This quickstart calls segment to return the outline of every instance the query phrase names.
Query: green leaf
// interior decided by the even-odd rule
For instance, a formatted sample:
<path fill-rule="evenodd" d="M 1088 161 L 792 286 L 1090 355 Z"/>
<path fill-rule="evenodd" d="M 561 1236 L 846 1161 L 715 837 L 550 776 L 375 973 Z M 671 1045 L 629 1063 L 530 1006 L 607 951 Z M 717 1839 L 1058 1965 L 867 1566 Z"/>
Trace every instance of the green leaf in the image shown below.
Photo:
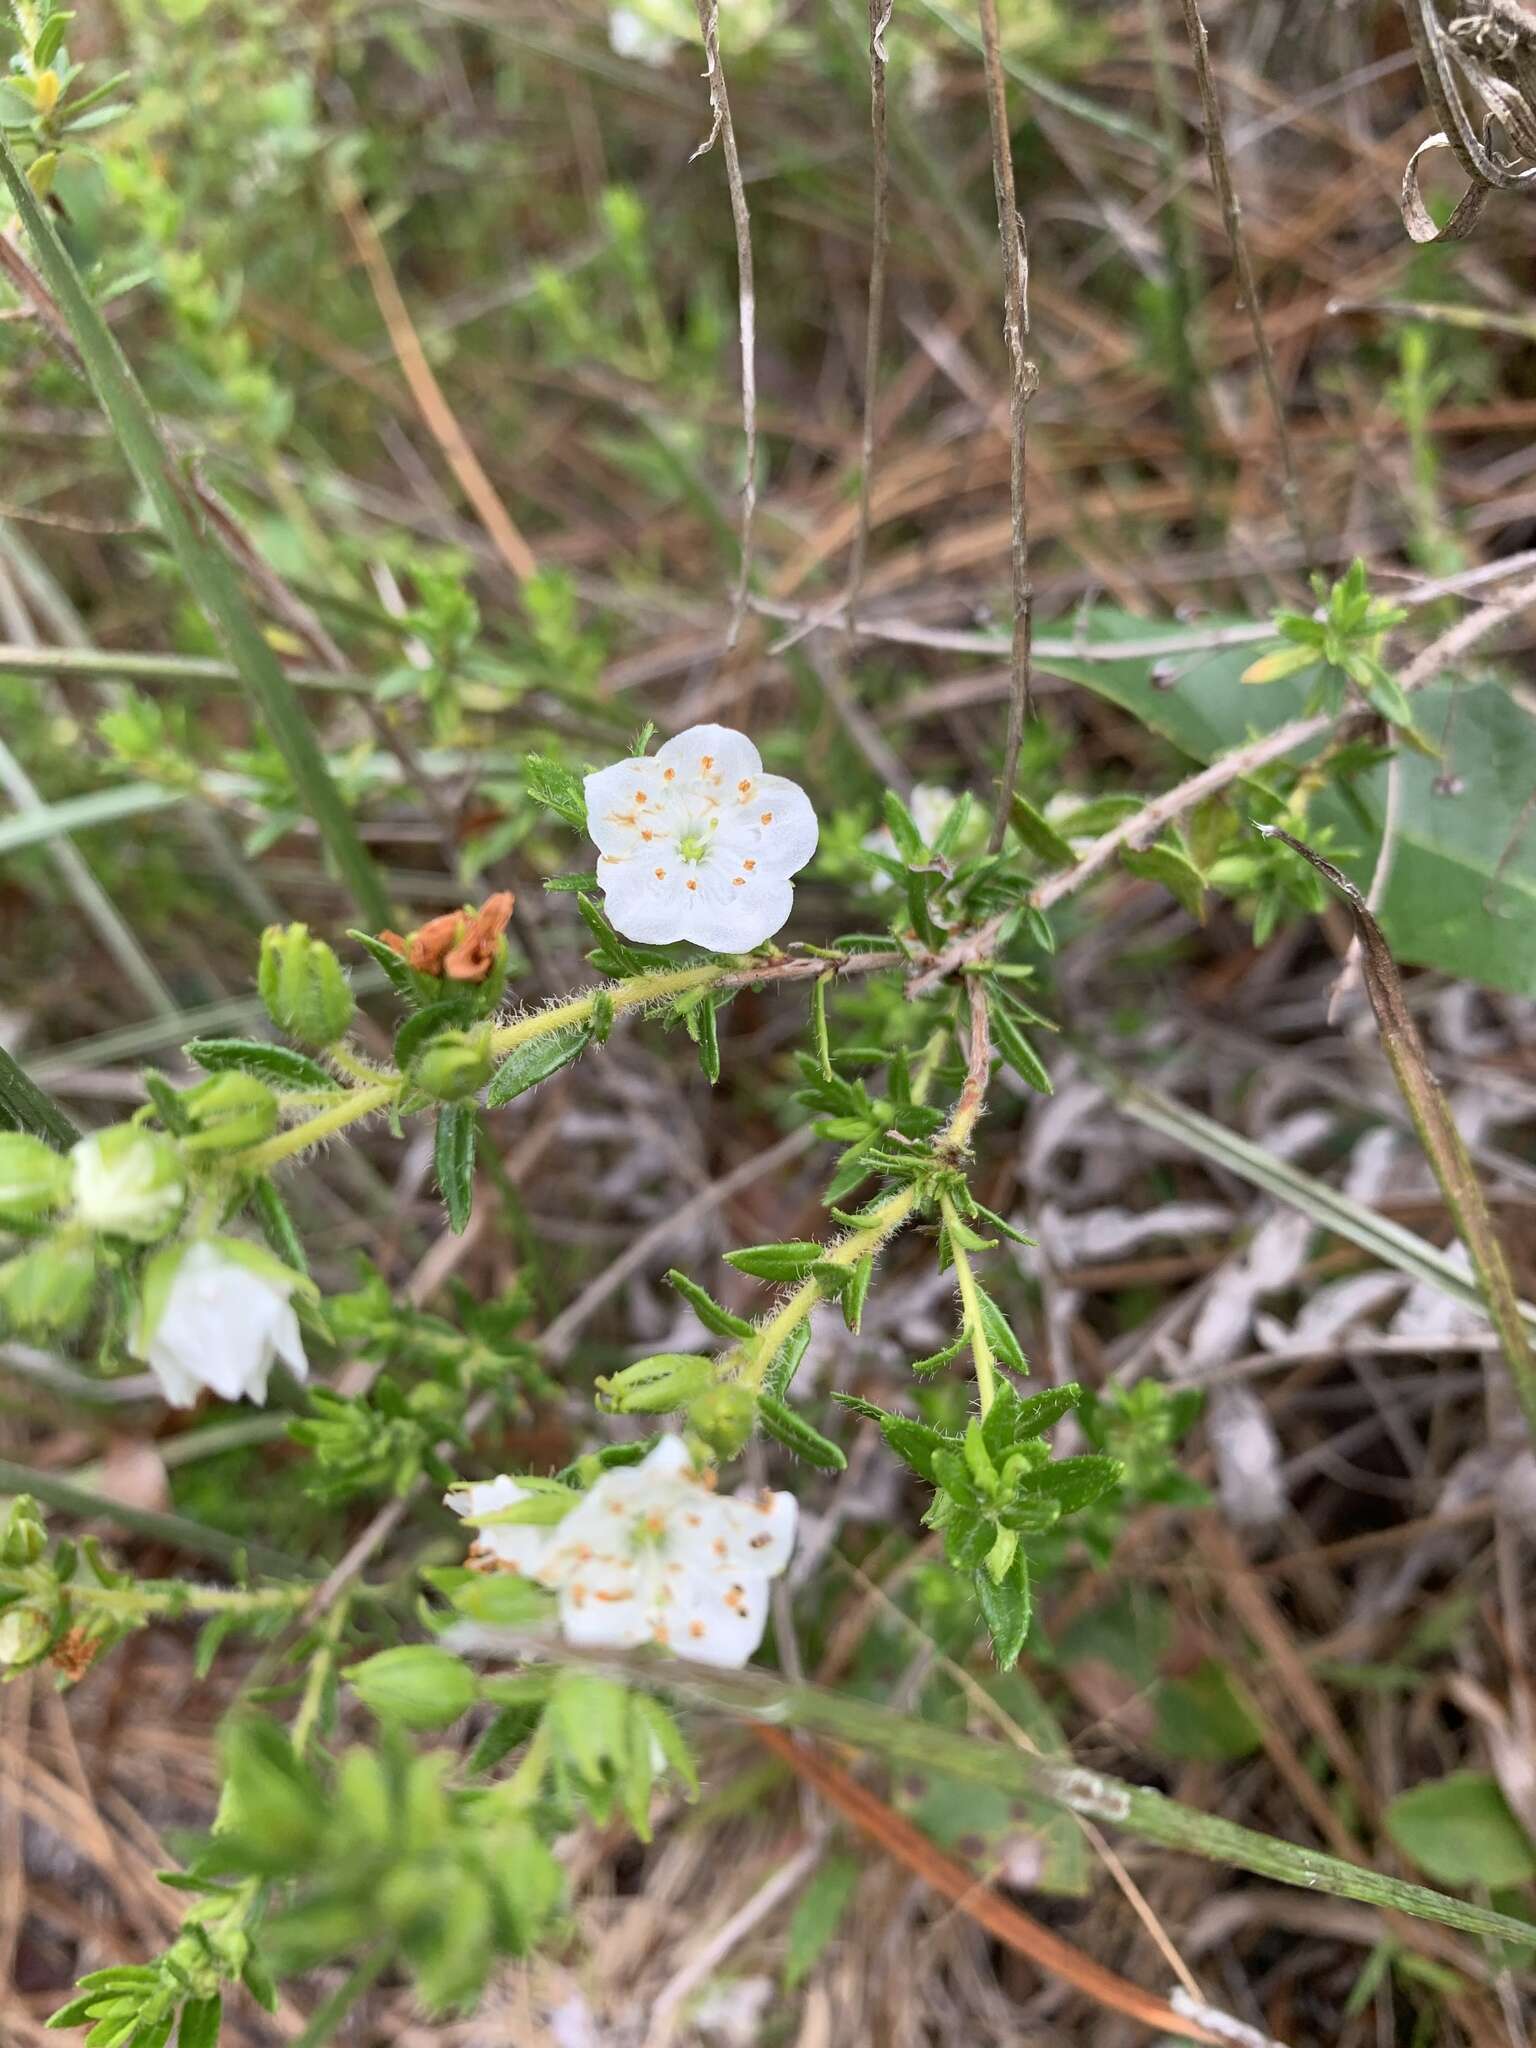
<path fill-rule="evenodd" d="M 1263 1736 L 1229 1672 L 1213 1659 L 1206 1659 L 1187 1675 L 1160 1682 L 1155 1693 L 1158 1722 L 1154 1744 L 1165 1753 L 1181 1760 L 1211 1762 L 1234 1761 L 1255 1753 L 1261 1746 Z"/>
<path fill-rule="evenodd" d="M 575 1029 L 532 1039 L 514 1050 L 493 1075 L 485 1096 L 487 1108 L 497 1108 L 514 1099 L 577 1059 L 589 1043 L 587 1030 Z"/>
<path fill-rule="evenodd" d="M 868 1253 L 852 1268 L 846 1287 L 841 1293 L 841 1305 L 846 1327 L 856 1335 L 860 1330 L 863 1309 L 874 1270 L 874 1253 Z"/>
<path fill-rule="evenodd" d="M 287 1046 L 267 1042 L 229 1038 L 204 1038 L 189 1040 L 182 1048 L 188 1058 L 208 1072 L 238 1071 L 254 1075 L 280 1089 L 296 1091 L 340 1090 L 344 1084 L 333 1073 L 305 1054 Z"/>
<path fill-rule="evenodd" d="M 1072 867 L 1076 857 L 1071 843 L 1025 798 L 1016 791 L 1013 796 L 1010 808 L 1011 821 L 1021 842 L 1027 850 L 1052 868 Z"/>
<path fill-rule="evenodd" d="M 216 1992 L 207 1997 L 190 2000 L 183 2006 L 177 2040 L 177 2048 L 217 2048 L 222 2018 L 222 2004 L 220 1994 Z"/>
<path fill-rule="evenodd" d="M 796 1904 L 787 1931 L 782 1976 L 785 1991 L 793 1991 L 809 1976 L 834 1936 L 851 1898 L 862 1866 L 851 1855 L 833 1854 L 825 1856 Z"/>
<path fill-rule="evenodd" d="M 60 1150 L 67 1150 L 80 1136 L 79 1130 L 63 1110 L 31 1080 L 5 1049 L 0 1045 L 0 1129 L 22 1132 L 45 1140 Z"/>
<path fill-rule="evenodd" d="M 348 929 L 347 936 L 360 945 L 383 971 L 399 996 L 414 1008 L 419 1000 L 418 978 L 401 955 L 383 941 L 363 930 Z"/>
<path fill-rule="evenodd" d="M 0 820 L 0 857 L 7 857 L 31 845 L 39 844 L 152 811 L 174 807 L 185 801 L 183 792 L 149 784 L 130 782 L 54 802 L 34 805 Z"/>
<path fill-rule="evenodd" d="M 740 1338 L 752 1335 L 754 1327 L 751 1322 L 730 1312 L 714 1300 L 703 1287 L 677 1269 L 669 1269 L 665 1276 L 666 1280 L 688 1303 L 703 1326 L 714 1334 Z"/>
<path fill-rule="evenodd" d="M 472 1209 L 478 1112 L 472 1101 L 443 1105 L 438 1111 L 435 1134 L 434 1157 L 436 1181 L 446 1206 L 450 1228 L 456 1234 L 461 1233 L 467 1225 Z"/>
<path fill-rule="evenodd" d="M 1027 1637 L 1032 1613 L 1031 1585 L 1027 1557 L 1019 1550 L 1004 1580 L 1000 1584 L 984 1569 L 973 1572 L 972 1582 L 1000 1670 L 1012 1671 Z"/>
<path fill-rule="evenodd" d="M 1053 1087 L 1046 1069 L 1026 1037 L 1019 1029 L 1010 1013 L 1001 1002 L 991 1001 L 988 1006 L 994 1044 L 1007 1063 L 1029 1087 L 1045 1095 L 1053 1094 Z"/>
<path fill-rule="evenodd" d="M 1125 1467 L 1116 1459 L 1098 1454 L 1085 1454 L 1057 1460 L 1029 1478 L 1028 1491 L 1056 1503 L 1063 1514 L 1075 1513 L 1102 1497 L 1120 1484 Z"/>
<path fill-rule="evenodd" d="M 926 844 L 905 804 L 897 792 L 887 789 L 882 796 L 883 814 L 902 861 L 910 865 L 925 861 L 927 857 Z"/>
<path fill-rule="evenodd" d="M 1143 849 L 1122 848 L 1121 863 L 1131 874 L 1158 884 L 1168 890 L 1184 910 L 1200 924 L 1205 920 L 1205 882 L 1198 869 L 1184 853 L 1171 845 L 1159 844 Z"/>
<path fill-rule="evenodd" d="M 92 301 L 61 236 L 0 131 L 0 176 L 8 187 L 43 276 L 73 336 L 87 376 L 198 605 L 215 630 L 269 736 L 286 763 L 302 805 L 369 923 L 382 926 L 388 918 L 388 896 L 326 765 L 324 755 L 293 686 L 263 634 L 226 554 L 185 492 L 178 467 L 162 442 L 147 401 L 115 338 Z"/>
<path fill-rule="evenodd" d="M 461 1028 L 468 1021 L 469 1005 L 463 998 L 451 998 L 430 1003 L 405 1018 L 396 1031 L 393 1048 L 395 1063 L 403 1073 L 427 1043 L 441 1031 Z"/>
<path fill-rule="evenodd" d="M 976 1291 L 986 1335 L 998 1357 L 1012 1369 L 1024 1375 L 1029 1373 L 1028 1361 L 1010 1324 L 992 1297 L 978 1285 Z"/>
<path fill-rule="evenodd" d="M 586 830 L 586 803 L 582 779 L 563 764 L 531 752 L 525 759 L 525 785 L 531 798 L 578 830 Z"/>
<path fill-rule="evenodd" d="M 707 997 L 689 1018 L 690 1032 L 696 1042 L 701 1070 L 712 1087 L 719 1081 L 721 1067 L 716 1003 Z"/>
<path fill-rule="evenodd" d="M 786 1282 L 801 1280 L 823 1257 L 823 1247 L 814 1241 L 799 1240 L 765 1244 L 737 1249 L 724 1254 L 726 1262 L 738 1270 L 765 1281 Z"/>
<path fill-rule="evenodd" d="M 252 1184 L 250 1198 L 269 1245 L 283 1263 L 301 1274 L 308 1274 L 309 1268 L 303 1245 L 286 1206 L 274 1183 L 264 1176 Z"/>
<path fill-rule="evenodd" d="M 1398 1848 L 1438 1883 L 1459 1887 L 1475 1885 L 1491 1889 L 1525 1883 L 1536 1876 L 1536 1849 L 1508 1806 L 1493 1776 L 1465 1769 L 1406 1791 L 1390 1802 L 1383 1815 L 1386 1831 Z"/>
<path fill-rule="evenodd" d="M 835 1443 L 820 1434 L 795 1411 L 771 1394 L 759 1393 L 758 1414 L 765 1431 L 788 1450 L 820 1469 L 838 1471 L 846 1469 L 847 1461 L 843 1452 Z"/>
<path fill-rule="evenodd" d="M 773 1398 L 782 1400 L 790 1387 L 809 1346 L 811 1335 L 810 1322 L 806 1320 L 798 1325 L 781 1346 L 767 1367 L 762 1384 L 762 1392 Z"/>

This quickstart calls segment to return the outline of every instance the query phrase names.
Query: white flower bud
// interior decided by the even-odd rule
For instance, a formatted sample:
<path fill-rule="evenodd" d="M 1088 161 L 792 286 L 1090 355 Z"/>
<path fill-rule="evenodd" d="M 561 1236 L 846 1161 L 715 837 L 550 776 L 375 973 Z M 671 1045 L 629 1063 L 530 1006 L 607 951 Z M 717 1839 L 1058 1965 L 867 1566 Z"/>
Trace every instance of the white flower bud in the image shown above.
<path fill-rule="evenodd" d="M 70 1152 L 75 1216 L 91 1230 L 148 1243 L 166 1234 L 182 1210 L 186 1193 L 185 1173 L 178 1149 L 168 1137 L 131 1124 L 121 1124 L 93 1134 L 80 1142 Z"/>
<path fill-rule="evenodd" d="M 300 1381 L 307 1377 L 308 1363 L 291 1297 L 295 1291 L 312 1291 L 312 1284 L 257 1246 L 239 1240 L 215 1237 L 164 1248 L 149 1261 L 143 1276 L 141 1302 L 130 1349 L 153 1369 L 171 1406 L 191 1407 L 204 1387 L 231 1401 L 246 1398 L 263 1405 L 272 1364 L 280 1358 Z"/>

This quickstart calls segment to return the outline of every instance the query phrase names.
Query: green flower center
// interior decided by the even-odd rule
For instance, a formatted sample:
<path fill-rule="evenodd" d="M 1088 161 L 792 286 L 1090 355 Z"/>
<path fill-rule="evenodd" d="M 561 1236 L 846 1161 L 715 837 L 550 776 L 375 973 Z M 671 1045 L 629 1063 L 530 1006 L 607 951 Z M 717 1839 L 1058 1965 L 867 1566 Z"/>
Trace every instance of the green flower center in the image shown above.
<path fill-rule="evenodd" d="M 680 836 L 678 843 L 678 853 L 685 862 L 696 865 L 703 862 L 709 851 L 710 842 L 703 829 L 693 828 Z"/>

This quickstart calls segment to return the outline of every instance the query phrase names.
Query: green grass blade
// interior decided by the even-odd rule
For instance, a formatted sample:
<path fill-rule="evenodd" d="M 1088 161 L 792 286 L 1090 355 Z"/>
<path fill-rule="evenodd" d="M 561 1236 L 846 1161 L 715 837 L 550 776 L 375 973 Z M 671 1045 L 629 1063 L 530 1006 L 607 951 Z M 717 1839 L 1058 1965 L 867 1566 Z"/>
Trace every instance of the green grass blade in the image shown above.
<path fill-rule="evenodd" d="M 1416 1234 L 1159 1091 L 1131 1081 L 1092 1057 L 1082 1056 L 1085 1069 L 1102 1084 L 1119 1109 L 1142 1124 L 1181 1143 L 1311 1217 L 1320 1227 L 1348 1240 L 1383 1263 L 1485 1315 L 1488 1310 L 1478 1286 L 1452 1258 Z M 1536 1308 L 1521 1302 L 1519 1311 L 1526 1325 L 1536 1329 Z"/>
<path fill-rule="evenodd" d="M 1495 1939 L 1528 1941 L 1529 1925 L 1498 1912 L 1209 1815 L 1143 1787 L 997 1741 L 983 1740 L 846 1694 L 808 1684 L 791 1684 L 758 1669 L 720 1670 L 599 1653 L 588 1655 L 539 1637 L 538 1653 L 719 1712 L 821 1734 L 896 1762 L 910 1762 L 1024 1797 L 1033 1796 L 1146 1840 L 1312 1891 L 1341 1897 Z M 473 1656 L 496 1657 L 527 1652 L 534 1639 L 517 1631 L 460 1624 L 449 1633 L 448 1644 Z"/>
<path fill-rule="evenodd" d="M 0 820 L 0 858 L 31 846 L 50 842 L 68 835 L 159 809 L 170 807 L 185 801 L 180 792 L 145 783 L 129 783 L 50 803 L 41 803 Z"/>
<path fill-rule="evenodd" d="M 73 336 L 87 374 L 125 456 L 154 507 L 159 523 L 195 598 L 212 625 L 288 767 L 306 812 L 312 817 L 365 922 L 376 929 L 388 921 L 389 905 L 383 884 L 335 784 L 296 693 L 262 633 L 232 567 L 189 504 L 134 373 L 91 298 L 51 218 L 40 205 L 0 131 L 0 173 L 30 239 L 43 277 Z"/>

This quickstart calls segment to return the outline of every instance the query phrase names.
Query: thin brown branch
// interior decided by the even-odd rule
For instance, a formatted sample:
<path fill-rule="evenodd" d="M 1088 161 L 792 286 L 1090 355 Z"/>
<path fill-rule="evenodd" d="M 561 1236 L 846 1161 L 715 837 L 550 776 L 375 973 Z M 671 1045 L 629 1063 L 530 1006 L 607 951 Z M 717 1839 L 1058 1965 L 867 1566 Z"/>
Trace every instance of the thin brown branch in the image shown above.
<path fill-rule="evenodd" d="M 872 485 L 876 443 L 880 353 L 884 315 L 888 229 L 889 163 L 886 106 L 886 52 L 884 37 L 891 23 L 895 0 L 869 0 L 869 47 L 873 165 L 872 245 L 868 292 L 858 519 L 850 560 L 845 611 L 845 631 L 853 639 L 869 541 Z"/>
<path fill-rule="evenodd" d="M 1298 471 L 1259 296 L 1226 147 L 1222 115 L 1210 59 L 1207 35 L 1197 0 L 1180 0 L 1200 96 L 1204 134 L 1212 178 L 1219 200 L 1239 292 L 1247 313 L 1284 471 L 1282 495 L 1289 523 L 1303 560 L 1311 559 L 1312 543 L 1302 509 Z"/>
<path fill-rule="evenodd" d="M 1005 335 L 1010 362 L 1010 502 L 1011 506 L 1012 658 L 1011 689 L 1002 774 L 990 842 L 993 852 L 1001 847 L 1006 833 L 1025 725 L 1031 706 L 1033 591 L 1030 575 L 1028 480 L 1028 404 L 1038 384 L 1037 367 L 1027 356 L 1029 263 L 1025 226 L 1017 204 L 996 0 L 978 0 L 984 53 L 995 190 L 1003 264 Z"/>
<path fill-rule="evenodd" d="M 751 225 L 719 41 L 720 0 L 696 0 L 696 10 L 705 53 L 712 118 L 711 133 L 694 153 L 695 159 L 711 150 L 718 139 L 721 146 L 730 201 L 737 253 L 741 387 L 745 469 L 740 524 L 740 564 L 733 601 L 728 646 L 735 646 L 746 611 L 751 576 L 756 502 L 757 432 L 756 369 L 756 309 Z"/>

